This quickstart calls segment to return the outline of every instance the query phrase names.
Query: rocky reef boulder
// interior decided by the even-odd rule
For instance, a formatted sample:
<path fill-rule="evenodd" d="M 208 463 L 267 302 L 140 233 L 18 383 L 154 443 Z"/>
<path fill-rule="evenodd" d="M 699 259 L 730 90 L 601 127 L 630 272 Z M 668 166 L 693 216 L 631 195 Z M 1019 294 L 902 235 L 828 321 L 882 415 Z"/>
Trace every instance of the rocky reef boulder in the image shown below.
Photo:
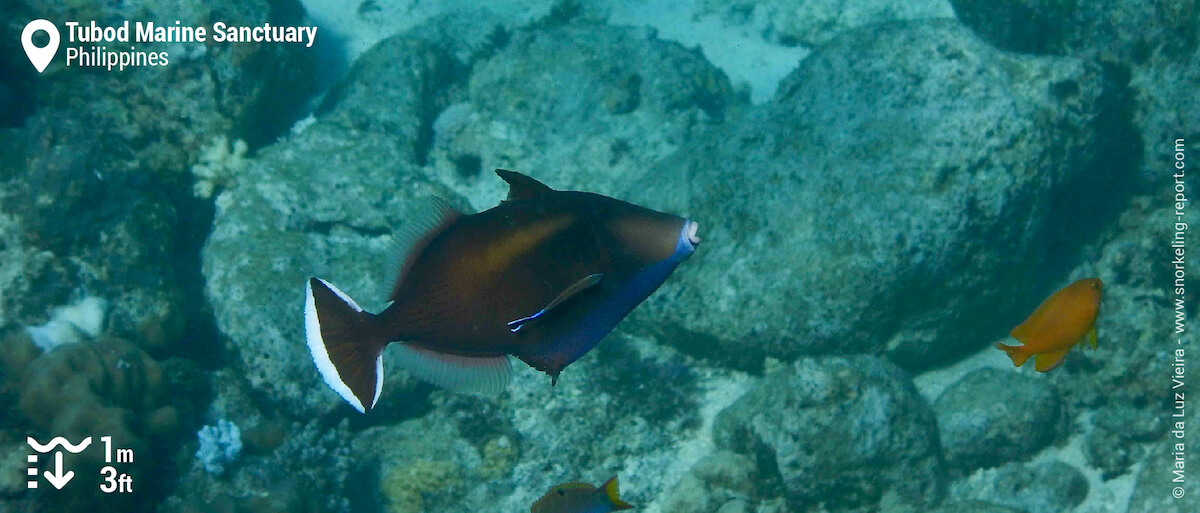
<path fill-rule="evenodd" d="M 994 466 L 1033 454 L 1066 432 L 1068 427 L 1066 407 L 1053 386 L 1017 371 L 986 368 L 972 372 L 947 389 L 935 402 L 940 437 L 947 465 L 967 471 L 983 466 Z"/>
<path fill-rule="evenodd" d="M 818 505 L 835 511 L 871 511 L 882 499 L 924 510 L 941 500 L 945 484 L 933 412 L 916 391 L 906 374 L 893 364 L 872 356 L 802 358 L 766 377 L 764 381 L 718 415 L 712 431 L 716 446 L 751 456 L 767 474 L 780 480 L 792 511 L 809 511 Z"/>
<path fill-rule="evenodd" d="M 492 174 L 492 168 L 503 167 L 526 173 L 558 189 L 583 190 L 611 195 L 635 181 L 702 131 L 719 123 L 741 108 L 745 100 L 735 96 L 727 78 L 698 52 L 657 38 L 652 29 L 609 26 L 584 23 L 513 33 L 510 39 L 492 49 L 496 54 L 478 62 L 465 82 L 463 94 L 439 112 L 433 123 L 428 162 L 438 179 L 469 199 L 475 208 L 490 208 L 503 198 L 508 188 Z"/>
<path fill-rule="evenodd" d="M 1078 468 L 1060 460 L 1052 458 L 1027 464 L 1009 463 L 1000 467 L 975 473 L 952 487 L 951 499 L 958 501 L 977 501 L 1028 512 L 1057 511 L 1072 511 L 1088 497 L 1089 483 L 1085 475 Z"/>
<path fill-rule="evenodd" d="M 703 0 L 698 3 L 697 14 L 717 14 L 726 23 L 746 25 L 769 41 L 788 46 L 819 46 L 834 38 L 838 33 L 862 26 L 889 21 L 940 18 L 952 18 L 954 14 L 949 2 L 945 0 L 921 0 L 917 1 L 895 0 L 771 0 L 763 1 L 740 0 Z"/>
<path fill-rule="evenodd" d="M 959 19 L 992 44 L 1002 49 L 1039 54 L 1068 55 L 1102 62 L 1121 99 L 1127 103 L 1120 118 L 1108 122 L 1129 123 L 1134 131 L 1114 141 L 1119 148 L 1110 162 L 1126 172 L 1134 168 L 1138 181 L 1123 183 L 1125 188 L 1143 193 L 1149 192 L 1161 182 L 1162 162 L 1172 157 L 1175 138 L 1194 140 L 1200 131 L 1200 101 L 1193 92 L 1200 77 L 1200 5 L 1192 0 L 1149 2 L 1134 0 L 1111 0 L 1100 2 L 1083 2 L 1059 0 L 950 0 Z"/>
<path fill-rule="evenodd" d="M 661 209 L 686 214 L 700 222 L 703 247 L 637 314 L 645 328 L 656 331 L 686 351 L 755 369 L 764 355 L 787 359 L 799 354 L 884 352 L 906 367 L 920 367 L 961 355 L 1020 321 L 1021 310 L 1034 306 L 1024 292 L 1037 285 L 1043 256 L 1059 239 L 1053 237 L 1070 216 L 1056 216 L 1053 207 L 1088 192 L 1078 187 L 1086 176 L 1101 88 L 1098 70 L 1077 59 L 1037 58 L 998 52 L 955 21 L 921 21 L 870 26 L 848 32 L 815 51 L 782 85 L 773 102 L 693 143 L 628 189 L 634 199 L 657 198 Z"/>

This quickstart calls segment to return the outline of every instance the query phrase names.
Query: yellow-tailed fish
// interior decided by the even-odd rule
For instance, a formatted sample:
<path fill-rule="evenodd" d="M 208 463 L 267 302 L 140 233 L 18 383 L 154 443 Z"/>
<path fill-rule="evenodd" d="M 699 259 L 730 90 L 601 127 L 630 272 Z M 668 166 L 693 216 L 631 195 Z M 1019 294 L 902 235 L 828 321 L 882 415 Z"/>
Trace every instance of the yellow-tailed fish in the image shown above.
<path fill-rule="evenodd" d="M 588 483 L 574 482 L 562 484 L 553 487 L 542 497 L 531 506 L 531 513 L 606 513 L 619 510 L 633 509 L 633 506 L 620 499 L 619 494 L 617 477 L 615 475 L 598 488 Z"/>

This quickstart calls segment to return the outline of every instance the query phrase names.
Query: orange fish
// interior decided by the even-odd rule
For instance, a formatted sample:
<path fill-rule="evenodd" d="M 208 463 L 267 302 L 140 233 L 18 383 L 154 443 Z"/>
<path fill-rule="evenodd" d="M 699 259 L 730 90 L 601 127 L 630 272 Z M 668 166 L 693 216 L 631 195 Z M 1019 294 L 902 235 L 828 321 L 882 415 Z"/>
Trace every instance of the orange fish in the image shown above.
<path fill-rule="evenodd" d="M 1021 367 L 1031 356 L 1035 356 L 1035 369 L 1040 372 L 1046 372 L 1060 365 L 1071 348 L 1087 339 L 1094 350 L 1097 344 L 1097 334 L 1094 326 L 1101 302 L 1102 282 L 1097 278 L 1085 278 L 1077 281 L 1058 291 L 1045 300 L 1025 321 L 1010 332 L 1011 336 L 1024 345 L 1011 347 L 997 342 L 996 347 L 1006 352 L 1015 366 Z"/>

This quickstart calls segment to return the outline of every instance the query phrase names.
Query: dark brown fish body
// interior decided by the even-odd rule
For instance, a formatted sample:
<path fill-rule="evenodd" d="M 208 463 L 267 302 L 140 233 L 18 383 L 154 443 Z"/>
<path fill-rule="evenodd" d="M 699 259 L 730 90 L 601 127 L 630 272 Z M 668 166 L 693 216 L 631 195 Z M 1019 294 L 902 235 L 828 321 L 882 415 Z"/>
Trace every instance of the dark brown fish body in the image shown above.
<path fill-rule="evenodd" d="M 357 346 L 334 349 L 323 332 L 342 330 L 337 319 L 326 322 L 327 313 L 350 299 L 320 279 L 310 280 L 311 321 L 308 327 L 309 344 L 320 369 L 323 349 L 328 359 L 337 354 L 380 351 L 391 341 L 448 365 L 473 369 L 502 365 L 498 359 L 511 354 L 555 378 L 562 369 L 587 352 L 669 276 L 676 266 L 691 254 L 698 239 L 694 222 L 596 194 L 553 190 L 529 178 L 510 172 L 498 172 L 511 186 L 510 198 L 491 210 L 464 216 L 445 208 L 426 238 L 415 242 L 391 291 L 392 304 L 378 315 L 350 311 L 358 319 L 345 327 L 373 341 L 367 350 Z M 356 371 L 337 367 L 336 379 L 360 396 L 370 397 L 369 387 L 378 385 L 372 375 L 369 383 L 351 383 L 345 378 Z M 413 373 L 443 385 L 436 376 L 429 378 L 418 369 Z M 358 371 L 371 375 L 371 370 L 360 363 Z M 426 374 L 448 372 L 430 367 Z M 324 370 L 326 381 L 341 393 Z M 322 345 L 314 349 L 314 338 Z"/>
<path fill-rule="evenodd" d="M 609 513 L 615 511 L 631 509 L 634 507 L 620 498 L 617 479 L 615 475 L 599 487 L 587 483 L 575 482 L 561 484 L 552 488 L 531 506 L 530 513 Z"/>

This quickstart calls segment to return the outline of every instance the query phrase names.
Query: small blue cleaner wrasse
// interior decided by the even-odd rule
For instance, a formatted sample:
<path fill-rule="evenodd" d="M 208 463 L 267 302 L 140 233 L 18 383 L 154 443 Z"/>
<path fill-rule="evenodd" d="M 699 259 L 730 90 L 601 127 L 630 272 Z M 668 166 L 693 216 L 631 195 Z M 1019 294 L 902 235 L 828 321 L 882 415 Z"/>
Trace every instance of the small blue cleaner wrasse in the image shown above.
<path fill-rule="evenodd" d="M 554 487 L 531 506 L 531 513 L 607 513 L 613 511 L 631 509 L 635 507 L 620 499 L 619 494 L 617 477 L 615 475 L 598 488 L 590 484 L 577 482 L 561 484 Z"/>
<path fill-rule="evenodd" d="M 306 282 L 305 334 L 312 357 L 325 382 L 361 413 L 371 409 L 378 400 L 383 380 L 382 351 L 395 341 L 404 368 L 417 377 L 444 388 L 468 393 L 497 394 L 507 386 L 511 372 L 510 355 L 551 376 L 553 385 L 564 368 L 588 352 L 692 254 L 700 241 L 696 222 L 593 193 L 557 191 L 523 174 L 499 169 L 495 172 L 510 185 L 508 196 L 498 207 L 466 216 L 438 198 L 431 198 L 426 213 L 410 220 L 396 236 L 398 257 L 390 283 L 389 305 L 377 315 L 364 311 L 355 301 L 327 281 L 314 277 Z"/>

